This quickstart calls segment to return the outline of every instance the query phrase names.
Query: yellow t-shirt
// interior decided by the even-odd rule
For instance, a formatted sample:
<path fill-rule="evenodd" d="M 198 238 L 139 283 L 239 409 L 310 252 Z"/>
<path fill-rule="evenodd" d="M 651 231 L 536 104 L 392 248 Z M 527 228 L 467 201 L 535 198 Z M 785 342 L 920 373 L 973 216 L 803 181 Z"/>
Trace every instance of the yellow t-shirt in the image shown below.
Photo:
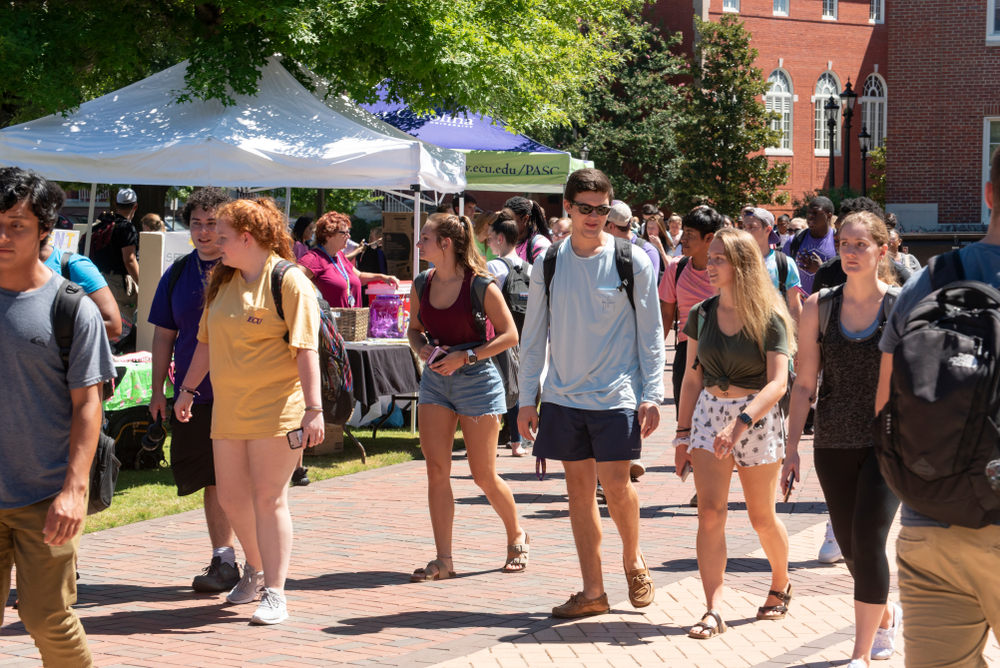
<path fill-rule="evenodd" d="M 213 384 L 214 402 L 211 435 L 213 439 L 247 440 L 277 437 L 299 428 L 305 407 L 296 359 L 297 349 L 318 350 L 319 309 L 313 284 L 298 268 L 288 269 L 282 284 L 283 321 L 278 318 L 270 287 L 271 269 L 281 258 L 271 253 L 258 280 L 247 284 L 239 270 L 219 291 L 215 299 L 203 312 L 197 340 L 209 345 L 210 375 Z M 289 342 L 283 339 L 287 331 Z"/>

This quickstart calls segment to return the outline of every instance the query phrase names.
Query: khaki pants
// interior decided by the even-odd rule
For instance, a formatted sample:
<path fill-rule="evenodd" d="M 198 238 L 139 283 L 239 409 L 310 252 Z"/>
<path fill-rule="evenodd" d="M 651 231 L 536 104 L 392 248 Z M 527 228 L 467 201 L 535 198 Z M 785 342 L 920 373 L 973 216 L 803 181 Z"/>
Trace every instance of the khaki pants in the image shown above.
<path fill-rule="evenodd" d="M 982 655 L 991 628 L 1000 629 L 1000 526 L 990 526 L 977 530 L 960 527 L 905 527 L 901 529 L 897 542 L 898 579 L 903 615 L 903 632 L 905 640 L 905 664 L 907 668 L 986 668 Z"/>
<path fill-rule="evenodd" d="M 138 288 L 136 283 L 129 275 L 107 274 L 102 274 L 106 280 L 111 291 L 117 303 L 122 316 L 134 324 L 136 318 L 138 294 Z"/>
<path fill-rule="evenodd" d="M 29 506 L 15 509 L 0 509 L 0 625 L 3 621 L 4 607 L 9 597 L 12 565 L 16 565 L 16 581 L 19 615 L 40 653 L 44 666 L 55 668 L 89 668 L 93 666 L 85 632 L 79 619 L 70 607 L 77 599 L 75 564 L 80 535 L 60 547 L 45 545 L 42 531 L 52 498 Z"/>

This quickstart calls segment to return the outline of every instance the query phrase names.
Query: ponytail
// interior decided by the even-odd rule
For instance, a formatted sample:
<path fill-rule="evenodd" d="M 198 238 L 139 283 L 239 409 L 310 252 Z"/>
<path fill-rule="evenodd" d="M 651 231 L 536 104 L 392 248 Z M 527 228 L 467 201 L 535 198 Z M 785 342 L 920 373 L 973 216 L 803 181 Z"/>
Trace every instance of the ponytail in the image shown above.
<path fill-rule="evenodd" d="M 475 232 L 473 222 L 468 217 L 445 213 L 437 213 L 428 217 L 427 223 L 433 225 L 439 244 L 441 239 L 451 239 L 454 248 L 456 265 L 484 277 L 491 277 L 487 269 L 483 258 L 475 244 Z"/>
<path fill-rule="evenodd" d="M 548 239 L 552 238 L 544 211 L 540 205 L 536 202 L 522 197 L 513 197 L 506 201 L 504 207 L 509 210 L 518 217 L 524 216 L 528 217 L 525 224 L 527 234 L 525 238 L 529 239 L 537 233 L 542 235 Z"/>

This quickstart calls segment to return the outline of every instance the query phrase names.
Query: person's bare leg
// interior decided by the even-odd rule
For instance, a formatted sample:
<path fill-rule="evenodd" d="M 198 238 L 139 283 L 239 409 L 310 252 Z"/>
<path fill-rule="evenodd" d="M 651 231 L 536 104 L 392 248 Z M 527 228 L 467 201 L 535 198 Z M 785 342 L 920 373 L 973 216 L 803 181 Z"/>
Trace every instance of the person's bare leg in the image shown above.
<path fill-rule="evenodd" d="M 454 500 L 450 478 L 455 431 L 458 423 L 458 416 L 448 408 L 433 404 L 420 404 L 418 408 L 420 424 L 420 437 L 421 451 L 424 456 L 428 479 L 428 500 L 430 517 L 437 553 L 436 559 L 440 559 L 447 567 L 449 571 L 454 571 L 452 552 L 452 540 L 454 516 Z"/>
<path fill-rule="evenodd" d="M 599 462 L 596 465 L 597 475 L 603 487 L 609 512 L 616 525 L 623 544 L 623 566 L 627 572 L 644 567 L 639 542 L 639 499 L 630 478 L 630 461 Z"/>
<path fill-rule="evenodd" d="M 596 599 L 604 594 L 601 554 L 602 531 L 596 497 L 597 475 L 596 463 L 593 458 L 579 461 L 564 461 L 571 524 L 584 583 L 583 594 L 587 599 Z"/>
<path fill-rule="evenodd" d="M 499 416 L 486 415 L 477 417 L 459 416 L 465 442 L 469 466 L 475 483 L 484 493 L 505 526 L 507 545 L 511 545 L 524 542 L 525 533 L 519 525 L 515 501 L 509 486 L 496 474 L 496 462 L 500 424 Z"/>
<path fill-rule="evenodd" d="M 698 526 L 696 547 L 699 571 L 705 593 L 707 609 L 722 611 L 724 574 L 727 560 L 727 546 L 725 532 L 728 510 L 728 501 L 734 460 L 731 456 L 719 461 L 713 452 L 702 449 L 694 449 L 692 455 L 696 492 L 698 496 Z M 715 625 L 710 617 L 707 623 Z"/>
<path fill-rule="evenodd" d="M 884 605 L 865 603 L 855 600 L 856 638 L 851 660 L 863 659 L 870 664 L 870 658 L 873 644 L 879 627 L 889 628 L 892 621 L 892 604 L 888 603 Z"/>
<path fill-rule="evenodd" d="M 247 441 L 251 479 L 251 492 L 256 521 L 256 531 L 266 587 L 278 590 L 283 593 L 291 554 L 293 531 L 287 500 L 289 482 L 299 458 L 299 453 L 289 448 L 285 436 Z"/>
<path fill-rule="evenodd" d="M 745 467 L 737 467 L 746 501 L 749 518 L 772 569 L 771 589 L 775 591 L 785 591 L 789 581 L 788 569 L 789 543 L 786 528 L 775 512 L 777 482 L 782 466 L 782 462 Z M 782 601 L 770 595 L 764 605 L 769 606 L 780 605 Z"/>
<path fill-rule="evenodd" d="M 251 490 L 251 477 L 246 440 L 213 439 L 214 456 L 216 465 L 216 491 L 219 502 L 238 539 L 243 550 L 245 561 L 257 571 L 261 571 L 263 567 L 257 541 L 255 512 Z"/>
<path fill-rule="evenodd" d="M 226 547 L 235 547 L 235 541 L 236 537 L 231 524 L 219 501 L 219 496 L 216 485 L 204 487 L 204 507 L 208 531 L 213 550 Z"/>

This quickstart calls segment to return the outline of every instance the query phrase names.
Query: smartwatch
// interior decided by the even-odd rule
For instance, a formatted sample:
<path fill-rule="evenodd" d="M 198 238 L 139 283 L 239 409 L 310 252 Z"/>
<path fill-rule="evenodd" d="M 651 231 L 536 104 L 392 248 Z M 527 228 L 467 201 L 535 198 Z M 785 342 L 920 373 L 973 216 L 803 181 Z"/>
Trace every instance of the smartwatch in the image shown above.
<path fill-rule="evenodd" d="M 467 352 L 467 360 L 468 364 L 475 364 L 478 360 L 477 356 L 471 348 Z"/>
<path fill-rule="evenodd" d="M 741 421 L 748 427 L 751 427 L 753 423 L 753 418 L 745 412 L 741 412 L 737 417 Z"/>

